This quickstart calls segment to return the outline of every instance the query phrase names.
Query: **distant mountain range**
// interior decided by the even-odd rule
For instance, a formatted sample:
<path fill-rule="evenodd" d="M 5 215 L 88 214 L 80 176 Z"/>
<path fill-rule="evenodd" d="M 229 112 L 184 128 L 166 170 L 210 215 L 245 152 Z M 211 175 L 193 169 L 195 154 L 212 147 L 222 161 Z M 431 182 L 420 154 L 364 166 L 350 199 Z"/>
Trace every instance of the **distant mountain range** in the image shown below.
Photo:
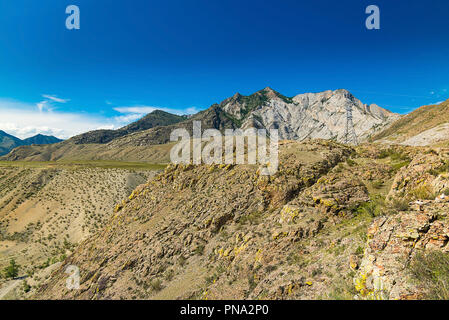
<path fill-rule="evenodd" d="M 20 146 L 37 145 L 52 144 L 56 143 L 64 141 L 53 136 L 48 136 L 40 134 L 34 136 L 23 140 L 20 139 L 1 130 L 0 131 L 0 155 L 4 155 L 9 153 L 13 149 Z"/>
<path fill-rule="evenodd" d="M 279 129 L 279 135 L 281 139 L 290 140 L 303 140 L 307 138 L 318 138 L 329 139 L 343 142 L 346 122 L 346 109 L 349 105 L 353 111 L 355 130 L 361 140 L 365 140 L 401 116 L 373 104 L 365 105 L 348 91 L 343 89 L 318 93 L 308 93 L 289 98 L 268 87 L 249 96 L 245 96 L 238 93 L 218 104 L 214 104 L 208 109 L 189 118 L 177 116 L 161 111 L 156 111 L 122 129 L 94 131 L 72 138 L 76 144 L 97 143 L 107 143 L 138 132 L 144 135 L 132 135 L 134 145 L 150 145 L 168 143 L 171 130 L 180 127 L 191 129 L 193 121 L 201 121 L 203 128 L 230 129 L 255 127 L 261 129 Z"/>
<path fill-rule="evenodd" d="M 155 151 L 147 147 L 167 144 L 170 140 L 170 133 L 176 128 L 184 128 L 191 132 L 194 121 L 201 121 L 203 130 L 213 128 L 220 130 L 255 127 L 261 129 L 279 129 L 279 139 L 288 140 L 301 140 L 319 138 L 343 142 L 346 122 L 346 109 L 351 106 L 354 120 L 355 131 L 360 141 L 365 141 L 383 130 L 402 116 L 373 104 L 364 104 L 345 89 L 330 91 L 300 94 L 294 97 L 287 97 L 268 87 L 245 97 L 239 93 L 192 116 L 179 116 L 158 110 L 127 126 L 117 130 L 97 130 L 81 134 L 56 145 L 26 147 L 18 148 L 6 157 L 10 160 L 34 160 L 38 161 L 68 159 L 97 160 L 102 159 L 125 160 L 143 160 L 153 158 Z"/>

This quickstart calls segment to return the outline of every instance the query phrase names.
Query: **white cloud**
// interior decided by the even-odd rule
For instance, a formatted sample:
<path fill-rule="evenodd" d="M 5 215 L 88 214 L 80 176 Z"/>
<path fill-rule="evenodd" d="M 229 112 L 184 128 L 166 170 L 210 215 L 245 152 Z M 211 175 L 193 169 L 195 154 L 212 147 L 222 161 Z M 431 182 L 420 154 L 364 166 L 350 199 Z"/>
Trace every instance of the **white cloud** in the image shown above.
<path fill-rule="evenodd" d="M 43 101 L 36 104 L 36 105 L 40 113 L 41 112 L 42 112 L 47 105 L 47 101 Z"/>
<path fill-rule="evenodd" d="M 139 114 L 135 113 L 137 114 L 131 114 L 120 116 L 114 117 L 114 121 L 118 123 L 119 124 L 125 125 L 138 120 L 144 116 L 146 114 Z"/>
<path fill-rule="evenodd" d="M 116 111 L 122 113 L 126 113 L 143 114 L 147 114 L 152 112 L 158 109 L 164 109 L 150 106 L 130 106 L 132 107 L 127 106 L 125 107 L 117 107 L 113 109 Z"/>
<path fill-rule="evenodd" d="M 116 128 L 116 126 L 114 125 L 104 125 L 106 126 L 101 126 L 95 129 L 98 130 L 112 130 Z"/>
<path fill-rule="evenodd" d="M 186 109 L 187 114 L 189 114 L 189 115 L 198 113 L 200 110 L 195 107 L 191 107 Z"/>
<path fill-rule="evenodd" d="M 35 104 L 29 104 L 0 98 L 0 129 L 6 132 L 22 139 L 30 137 L 38 134 L 52 135 L 62 139 L 67 139 L 78 134 L 93 130 L 106 129 L 116 129 L 124 126 L 141 118 L 157 109 L 176 114 L 192 114 L 198 112 L 197 108 L 193 107 L 183 110 L 140 105 L 119 107 L 113 109 L 121 115 L 109 117 L 92 116 L 82 113 L 69 113 L 57 111 L 54 108 L 53 103 L 66 103 L 69 99 L 61 99 L 51 95 L 41 95 L 46 99 Z"/>
<path fill-rule="evenodd" d="M 60 103 L 65 103 L 71 100 L 67 99 L 64 99 L 56 97 L 58 96 L 52 95 L 43 95 L 41 96 L 49 100 Z"/>
<path fill-rule="evenodd" d="M 53 135 L 62 139 L 66 139 L 70 137 L 81 133 L 100 128 L 115 128 L 116 126 L 113 119 L 94 117 L 82 114 L 56 112 L 45 109 L 45 106 L 41 109 L 36 110 L 35 106 L 30 104 L 25 104 L 13 101 L 5 100 L 0 100 L 0 129 L 8 133 L 23 139 L 35 135 L 39 133 L 49 135 Z"/>

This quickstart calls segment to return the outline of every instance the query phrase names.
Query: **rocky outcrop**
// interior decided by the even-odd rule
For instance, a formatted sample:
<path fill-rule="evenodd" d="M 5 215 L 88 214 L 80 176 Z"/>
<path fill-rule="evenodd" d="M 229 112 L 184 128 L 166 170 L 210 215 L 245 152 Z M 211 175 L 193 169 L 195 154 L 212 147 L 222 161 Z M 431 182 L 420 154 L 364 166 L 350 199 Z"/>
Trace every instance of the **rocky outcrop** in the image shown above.
<path fill-rule="evenodd" d="M 401 169 L 396 175 L 389 193 L 388 198 L 392 207 L 396 207 L 392 214 L 387 214 L 375 219 L 367 232 L 367 242 L 359 270 L 354 282 L 360 299 L 422 299 L 427 297 L 426 284 L 420 283 L 410 271 L 410 265 L 418 259 L 422 259 L 420 253 L 439 252 L 449 252 L 449 201 L 448 150 L 421 149 L 413 158 L 409 164 Z M 426 266 L 428 272 L 441 272 L 433 269 L 438 266 Z"/>
<path fill-rule="evenodd" d="M 444 196 L 437 201 L 426 201 L 412 204 L 414 209 L 407 212 L 402 212 L 397 215 L 377 218 L 368 230 L 368 241 L 358 275 L 355 279 L 355 286 L 359 293 L 358 297 L 364 299 L 422 299 L 425 293 L 408 271 L 408 266 L 419 250 L 439 250 L 445 252 L 449 252 L 449 222 L 447 218 L 449 211 L 449 197 Z"/>

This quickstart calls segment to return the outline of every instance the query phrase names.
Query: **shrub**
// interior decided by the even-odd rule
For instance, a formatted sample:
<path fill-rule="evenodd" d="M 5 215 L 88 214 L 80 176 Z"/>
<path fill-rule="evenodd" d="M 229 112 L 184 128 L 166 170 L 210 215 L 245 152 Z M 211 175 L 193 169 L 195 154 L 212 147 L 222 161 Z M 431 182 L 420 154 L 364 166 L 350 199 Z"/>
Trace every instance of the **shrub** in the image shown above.
<path fill-rule="evenodd" d="M 205 247 L 203 244 L 198 245 L 194 250 L 194 253 L 197 255 L 203 255 Z"/>
<path fill-rule="evenodd" d="M 239 220 L 239 223 L 242 225 L 248 224 L 252 225 L 259 224 L 262 214 L 262 212 L 258 211 L 254 211 L 250 213 L 250 214 L 242 216 Z"/>
<path fill-rule="evenodd" d="M 394 198 L 390 203 L 392 207 L 395 211 L 407 211 L 409 208 L 409 199 L 405 198 Z"/>
<path fill-rule="evenodd" d="M 370 201 L 362 203 L 357 209 L 357 212 L 361 214 L 367 214 L 372 217 L 376 217 L 382 215 L 384 212 L 385 200 L 382 196 L 378 195 L 379 196 L 375 196 L 371 197 Z"/>
<path fill-rule="evenodd" d="M 4 274 L 6 278 L 14 278 L 18 276 L 18 274 L 20 267 L 15 261 L 16 260 L 12 259 L 11 258 L 9 266 L 7 266 L 4 270 Z"/>
<path fill-rule="evenodd" d="M 437 176 L 442 173 L 449 172 L 449 161 L 446 160 L 441 166 L 434 169 L 429 170 L 429 173 L 434 176 Z"/>
<path fill-rule="evenodd" d="M 354 254 L 358 256 L 362 256 L 364 253 L 364 248 L 362 246 L 358 246 L 354 253 Z"/>
<path fill-rule="evenodd" d="M 353 160 L 349 158 L 346 160 L 346 163 L 349 164 L 347 165 L 351 167 L 357 164 L 356 163 L 354 160 Z"/>
<path fill-rule="evenodd" d="M 394 172 L 398 171 L 403 167 L 408 166 L 410 163 L 409 159 L 408 161 L 403 161 L 392 165 L 392 169 Z"/>
<path fill-rule="evenodd" d="M 158 292 L 158 291 L 162 290 L 162 281 L 159 279 L 155 279 L 150 282 L 150 287 L 152 291 Z"/>
<path fill-rule="evenodd" d="M 178 259 L 178 262 L 181 267 L 184 267 L 186 263 L 186 259 L 187 260 L 184 256 L 180 256 Z"/>
<path fill-rule="evenodd" d="M 175 274 L 174 270 L 172 269 L 168 270 L 165 274 L 165 278 L 167 281 L 171 281 L 174 278 Z"/>
<path fill-rule="evenodd" d="M 413 197 L 420 200 L 430 200 L 435 199 L 436 196 L 433 190 L 430 186 L 426 185 L 422 185 L 424 186 L 420 186 L 412 190 L 409 194 Z"/>
<path fill-rule="evenodd" d="M 30 285 L 28 284 L 26 280 L 23 280 L 22 287 L 23 291 L 26 293 L 28 293 L 31 289 Z"/>
<path fill-rule="evenodd" d="M 378 181 L 374 181 L 372 184 L 373 188 L 378 189 L 382 188 L 384 186 L 384 182 L 380 180 L 376 180 Z"/>
<path fill-rule="evenodd" d="M 410 272 L 415 282 L 425 289 L 425 299 L 429 299 L 433 300 L 437 299 L 442 300 L 449 300 L 449 254 L 437 251 L 432 251 L 426 253 L 420 252 L 416 254 L 410 265 Z"/>
<path fill-rule="evenodd" d="M 378 209 L 376 204 L 370 201 L 370 202 L 363 203 L 357 210 L 358 213 L 364 214 L 364 213 L 369 215 L 372 217 L 376 217 L 378 213 Z"/>
<path fill-rule="evenodd" d="M 405 154 L 401 151 L 394 150 L 393 148 L 389 148 L 391 149 L 387 149 L 381 150 L 378 156 L 379 159 L 384 159 L 388 157 L 390 157 L 391 160 L 396 161 L 410 161 L 410 158 Z"/>

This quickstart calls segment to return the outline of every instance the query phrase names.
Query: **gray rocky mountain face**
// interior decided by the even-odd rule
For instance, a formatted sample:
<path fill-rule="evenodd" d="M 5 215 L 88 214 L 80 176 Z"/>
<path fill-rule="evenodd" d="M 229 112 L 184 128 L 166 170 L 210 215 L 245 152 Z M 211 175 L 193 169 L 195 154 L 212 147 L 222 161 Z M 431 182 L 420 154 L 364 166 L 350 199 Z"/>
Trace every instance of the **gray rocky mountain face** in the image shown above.
<path fill-rule="evenodd" d="M 271 129 L 278 129 L 280 139 L 301 140 L 312 138 L 332 139 L 343 143 L 346 123 L 346 109 L 349 105 L 352 109 L 354 128 L 360 142 L 367 139 L 374 133 L 384 128 L 401 116 L 393 113 L 374 104 L 366 105 L 356 98 L 348 91 L 343 89 L 332 91 L 331 90 L 318 93 L 311 93 L 301 94 L 291 98 L 283 96 L 270 88 L 267 88 L 247 97 L 237 94 L 222 102 L 220 106 L 240 124 L 242 129 L 251 127 Z"/>

